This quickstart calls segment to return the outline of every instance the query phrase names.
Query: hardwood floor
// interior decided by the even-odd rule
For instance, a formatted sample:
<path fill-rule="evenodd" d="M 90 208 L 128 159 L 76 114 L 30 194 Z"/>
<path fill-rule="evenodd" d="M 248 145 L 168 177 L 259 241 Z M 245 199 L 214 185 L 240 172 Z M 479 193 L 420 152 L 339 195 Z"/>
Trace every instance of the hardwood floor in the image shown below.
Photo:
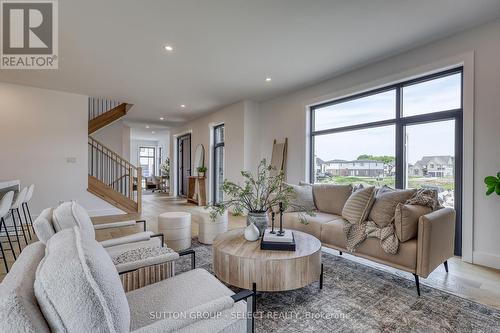
<path fill-rule="evenodd" d="M 500 270 L 488 268 L 463 262 L 458 258 L 451 258 L 449 262 L 449 273 L 447 274 L 442 266 L 437 268 L 427 279 L 421 279 L 420 283 L 475 301 L 495 307 L 500 309 Z M 156 232 L 158 215 L 167 211 L 181 211 L 192 212 L 203 208 L 189 204 L 183 199 L 175 198 L 162 194 L 149 194 L 143 196 L 143 214 L 131 214 L 97 217 L 91 218 L 95 224 L 134 219 L 147 219 L 147 229 Z M 121 236 L 140 231 L 141 227 L 129 227 L 117 229 L 96 231 L 96 239 L 102 240 Z M 393 273 L 413 281 L 413 275 L 344 253 L 343 257 L 352 260 Z M 240 216 L 229 216 L 229 229 L 244 227 L 246 219 Z M 5 275 L 5 268 L 0 260 L 0 282 Z M 198 225 L 192 223 L 192 236 L 198 235 Z M 338 255 L 337 251 L 323 247 L 323 251 L 333 254 Z M 8 253 L 7 258 L 11 267 L 13 260 L 12 256 Z"/>

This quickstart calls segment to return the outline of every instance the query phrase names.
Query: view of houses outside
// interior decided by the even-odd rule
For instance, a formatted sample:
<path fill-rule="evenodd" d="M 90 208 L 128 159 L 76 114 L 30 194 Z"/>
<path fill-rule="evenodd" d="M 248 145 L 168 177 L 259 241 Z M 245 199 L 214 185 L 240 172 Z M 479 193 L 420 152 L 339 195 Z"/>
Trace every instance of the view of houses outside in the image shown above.
<path fill-rule="evenodd" d="M 316 181 L 320 183 L 351 184 L 357 184 L 381 186 L 385 185 L 394 186 L 395 180 L 395 170 L 394 157 L 386 156 L 379 157 L 367 155 L 361 155 L 357 160 L 334 160 L 324 161 L 317 157 L 316 160 Z M 453 207 L 454 201 L 454 157 L 449 155 L 447 156 L 424 156 L 414 164 L 408 164 L 408 188 L 429 188 L 437 190 L 440 200 L 443 205 Z"/>
<path fill-rule="evenodd" d="M 367 129 L 354 132 L 339 133 L 317 138 L 315 142 L 315 181 L 319 183 L 354 184 L 381 186 L 385 185 L 395 187 L 395 157 L 389 152 L 394 151 L 394 129 L 391 125 L 385 128 Z M 453 207 L 454 203 L 454 121 L 442 121 L 434 123 L 408 126 L 406 130 L 406 156 L 407 188 L 429 188 L 437 190 L 442 205 Z M 366 150 L 378 153 L 377 155 L 366 154 Z M 440 137 L 439 142 L 434 141 L 435 137 Z M 437 153 L 449 153 L 443 155 Z"/>

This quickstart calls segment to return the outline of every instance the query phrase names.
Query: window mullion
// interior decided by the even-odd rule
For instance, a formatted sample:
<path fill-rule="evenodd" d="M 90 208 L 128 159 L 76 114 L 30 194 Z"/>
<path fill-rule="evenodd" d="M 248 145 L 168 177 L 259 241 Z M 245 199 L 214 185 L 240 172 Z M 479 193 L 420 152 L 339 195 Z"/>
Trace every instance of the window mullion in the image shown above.
<path fill-rule="evenodd" d="M 404 171 L 405 157 L 405 137 L 404 128 L 401 120 L 402 108 L 402 90 L 400 85 L 396 89 L 396 124 L 395 153 L 396 162 L 395 187 L 398 188 L 404 188 L 405 184 L 405 175 Z"/>

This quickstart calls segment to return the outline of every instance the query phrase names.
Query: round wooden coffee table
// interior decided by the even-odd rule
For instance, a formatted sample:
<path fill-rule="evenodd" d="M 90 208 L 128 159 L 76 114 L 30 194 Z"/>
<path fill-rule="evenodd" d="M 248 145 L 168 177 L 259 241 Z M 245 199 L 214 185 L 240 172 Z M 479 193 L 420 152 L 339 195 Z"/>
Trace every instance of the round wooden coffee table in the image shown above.
<path fill-rule="evenodd" d="M 234 229 L 217 236 L 213 244 L 213 266 L 215 275 L 222 281 L 230 285 L 246 289 L 251 289 L 254 282 L 258 291 L 281 291 L 297 289 L 316 281 L 320 281 L 320 289 L 322 285 L 321 242 L 313 236 L 299 231 L 294 231 L 296 246 L 296 251 L 276 251 L 260 249 L 260 240 L 251 242 L 244 239 L 244 229 Z"/>

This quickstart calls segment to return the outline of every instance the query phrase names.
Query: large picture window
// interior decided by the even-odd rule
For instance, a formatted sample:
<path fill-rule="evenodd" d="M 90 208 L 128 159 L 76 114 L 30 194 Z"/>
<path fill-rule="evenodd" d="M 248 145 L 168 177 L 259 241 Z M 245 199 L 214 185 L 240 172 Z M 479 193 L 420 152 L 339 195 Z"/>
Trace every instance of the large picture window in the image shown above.
<path fill-rule="evenodd" d="M 310 181 L 317 183 L 356 184 L 381 186 L 386 185 L 398 188 L 428 188 L 435 189 L 443 206 L 453 207 L 457 210 L 456 245 L 456 254 L 460 255 L 461 249 L 462 116 L 462 68 L 457 68 L 326 103 L 319 104 L 311 107 L 311 138 Z"/>
<path fill-rule="evenodd" d="M 154 175 L 155 169 L 155 148 L 153 147 L 140 147 L 139 150 L 139 163 L 142 169 L 142 176 L 145 177 L 149 177 Z"/>

